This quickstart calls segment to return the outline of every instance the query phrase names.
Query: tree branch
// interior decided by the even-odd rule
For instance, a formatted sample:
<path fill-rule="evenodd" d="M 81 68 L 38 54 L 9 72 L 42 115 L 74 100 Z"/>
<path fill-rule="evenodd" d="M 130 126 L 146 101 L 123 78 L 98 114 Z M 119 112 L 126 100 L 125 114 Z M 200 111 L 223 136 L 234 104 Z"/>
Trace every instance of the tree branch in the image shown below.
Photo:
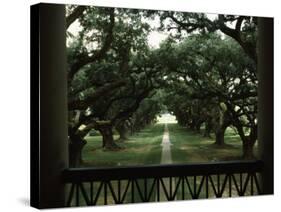
<path fill-rule="evenodd" d="M 99 88 L 89 97 L 84 100 L 74 100 L 68 103 L 68 110 L 77 110 L 75 109 L 84 110 L 88 108 L 88 107 L 100 98 L 104 96 L 106 93 L 110 92 L 115 89 L 123 86 L 126 85 L 126 81 L 125 80 L 121 80 L 116 82 L 106 84 L 100 88 Z"/>
<path fill-rule="evenodd" d="M 111 8 L 109 12 L 110 20 L 107 33 L 102 47 L 96 53 L 91 56 L 88 56 L 88 54 L 81 54 L 76 57 L 79 58 L 80 58 L 77 62 L 72 65 L 69 71 L 68 75 L 68 79 L 69 83 L 71 82 L 74 76 L 81 68 L 87 64 L 92 63 L 105 57 L 106 53 L 110 48 L 111 44 L 113 40 L 113 30 L 115 22 L 114 19 L 115 15 L 114 14 L 114 8 Z"/>
<path fill-rule="evenodd" d="M 145 99 L 148 95 L 149 96 L 151 90 L 153 90 L 154 89 L 150 87 L 150 88 L 144 90 L 136 99 L 133 105 L 132 105 L 124 110 L 120 112 L 112 119 L 112 123 L 115 123 L 118 119 L 122 118 L 122 119 L 126 118 L 126 119 L 130 116 L 131 116 L 133 112 L 134 112 L 139 108 L 140 104 L 144 98 Z"/>
<path fill-rule="evenodd" d="M 237 21 L 235 30 L 231 28 L 226 26 L 224 22 L 225 21 L 224 16 L 225 15 L 219 15 L 219 19 L 218 24 L 220 30 L 225 34 L 231 37 L 239 43 L 239 44 L 243 49 L 246 54 L 257 63 L 257 60 L 256 47 L 251 45 L 250 43 L 242 40 L 240 31 L 241 25 L 244 18 L 243 16 L 240 16 Z"/>
<path fill-rule="evenodd" d="M 81 16 L 86 8 L 86 6 L 77 6 L 71 14 L 66 17 L 66 29 L 68 29 L 71 24 L 77 19 Z"/>

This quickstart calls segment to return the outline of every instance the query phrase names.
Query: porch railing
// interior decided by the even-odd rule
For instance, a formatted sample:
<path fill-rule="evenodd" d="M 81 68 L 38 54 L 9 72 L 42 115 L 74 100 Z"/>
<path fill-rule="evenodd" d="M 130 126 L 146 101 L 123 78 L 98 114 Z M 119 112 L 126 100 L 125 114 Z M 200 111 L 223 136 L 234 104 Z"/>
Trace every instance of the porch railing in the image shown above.
<path fill-rule="evenodd" d="M 259 178 L 258 174 L 262 171 L 263 165 L 262 161 L 233 161 L 229 162 L 202 163 L 198 164 L 181 164 L 155 165 L 131 167 L 97 168 L 69 168 L 63 172 L 63 180 L 67 185 L 67 206 L 93 205 L 102 204 L 118 204 L 140 202 L 171 201 L 177 200 L 207 198 L 216 198 L 236 196 L 257 195 L 261 193 Z"/>

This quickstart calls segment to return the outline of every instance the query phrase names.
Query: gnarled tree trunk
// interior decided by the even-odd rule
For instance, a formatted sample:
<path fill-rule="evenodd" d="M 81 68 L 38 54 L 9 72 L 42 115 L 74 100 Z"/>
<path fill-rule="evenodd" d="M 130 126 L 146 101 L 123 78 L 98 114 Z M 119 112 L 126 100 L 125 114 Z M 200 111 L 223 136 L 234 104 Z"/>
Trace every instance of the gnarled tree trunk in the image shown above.
<path fill-rule="evenodd" d="M 210 135 L 212 127 L 211 120 L 207 120 L 205 123 L 205 128 L 204 132 L 203 137 L 206 137 L 211 138 L 211 135 Z"/>
<path fill-rule="evenodd" d="M 82 162 L 82 150 L 83 148 L 86 144 L 87 143 L 85 139 L 84 140 L 81 136 L 74 134 L 69 136 L 69 166 L 72 167 L 79 167 Z"/>
<path fill-rule="evenodd" d="M 228 112 L 220 107 L 219 108 L 217 113 L 218 117 L 214 119 L 216 120 L 215 121 L 214 126 L 216 141 L 215 139 L 215 144 L 219 146 L 223 146 L 225 144 L 224 137 L 225 132 L 227 128 L 230 124 L 230 120 L 228 116 L 229 115 Z"/>
<path fill-rule="evenodd" d="M 110 121 L 103 121 L 101 122 L 97 122 L 97 126 L 96 129 L 99 130 L 102 136 L 102 143 L 103 141 L 102 147 L 107 150 L 116 150 L 121 148 L 114 142 L 113 133 L 112 129 L 113 127 Z"/>
<path fill-rule="evenodd" d="M 195 130 L 196 122 L 193 118 L 190 123 L 188 125 L 189 129 L 194 130 Z"/>
<path fill-rule="evenodd" d="M 197 121 L 195 125 L 196 132 L 200 134 L 200 131 L 202 123 L 201 121 Z"/>
<path fill-rule="evenodd" d="M 225 126 L 219 126 L 221 127 L 217 127 L 215 131 L 215 144 L 221 146 L 223 146 L 225 144 L 224 139 L 224 135 L 227 127 Z"/>
<path fill-rule="evenodd" d="M 242 140 L 243 144 L 243 153 L 242 157 L 245 159 L 253 159 L 254 157 L 254 151 L 253 153 L 254 146 L 256 142 L 257 138 L 257 125 L 255 125 L 250 128 L 250 134 L 248 136 L 244 136 Z"/>
<path fill-rule="evenodd" d="M 93 127 L 95 123 L 91 123 L 82 129 L 79 129 L 80 124 L 79 124 L 74 127 L 69 127 L 69 161 L 70 167 L 78 167 L 81 165 L 82 161 L 82 151 L 87 142 L 84 138 Z"/>
<path fill-rule="evenodd" d="M 254 158 L 254 154 L 253 149 L 255 142 L 255 140 L 250 140 L 248 137 L 244 143 L 243 141 L 243 153 L 242 158 L 245 159 L 252 159 Z"/>
<path fill-rule="evenodd" d="M 119 134 L 119 141 L 124 141 L 128 139 L 127 135 L 128 133 L 127 126 L 126 128 L 126 123 L 124 122 L 117 124 L 115 128 L 116 128 L 116 129 Z"/>

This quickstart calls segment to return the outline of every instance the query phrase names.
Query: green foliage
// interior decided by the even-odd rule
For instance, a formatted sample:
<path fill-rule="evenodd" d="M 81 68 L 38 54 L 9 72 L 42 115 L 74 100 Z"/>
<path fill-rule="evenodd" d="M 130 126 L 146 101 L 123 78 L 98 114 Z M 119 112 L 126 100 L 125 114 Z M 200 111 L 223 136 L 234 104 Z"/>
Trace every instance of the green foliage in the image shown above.
<path fill-rule="evenodd" d="M 74 110 L 78 110 L 82 113 L 77 124 L 89 125 L 101 120 L 108 121 L 116 128 L 124 125 L 133 132 L 137 131 L 154 122 L 157 116 L 167 110 L 176 116 L 180 125 L 200 129 L 201 124 L 212 125 L 212 130 L 224 120 L 229 119 L 228 125 L 235 126 L 242 140 L 251 135 L 254 141 L 257 124 L 257 91 L 256 42 L 257 36 L 256 19 L 252 17 L 219 15 L 212 19 L 209 15 L 201 13 L 190 13 L 159 11 L 149 11 L 130 9 L 94 7 L 87 7 L 76 20 L 79 26 L 77 34 L 68 33 L 67 48 L 69 72 L 69 101 L 72 105 L 70 116 L 74 115 Z M 158 30 L 164 31 L 169 34 L 158 48 L 150 48 L 148 44 L 148 34 L 154 30 L 149 23 L 153 20 L 160 20 Z M 76 7 L 68 6 L 67 11 L 68 15 L 75 11 Z"/>

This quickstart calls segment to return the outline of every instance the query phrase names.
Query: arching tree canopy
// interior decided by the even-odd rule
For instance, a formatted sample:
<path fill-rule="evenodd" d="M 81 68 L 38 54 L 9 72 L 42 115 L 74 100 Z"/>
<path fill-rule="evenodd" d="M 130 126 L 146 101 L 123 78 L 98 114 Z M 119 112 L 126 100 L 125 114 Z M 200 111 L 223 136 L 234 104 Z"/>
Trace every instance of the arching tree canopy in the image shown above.
<path fill-rule="evenodd" d="M 256 26 L 256 19 L 252 17 L 218 15 L 212 18 L 206 14 L 194 13 L 137 10 L 132 9 L 68 6 L 66 21 L 67 25 L 68 79 L 69 135 L 70 143 L 70 161 L 72 166 L 78 166 L 81 161 L 81 150 L 86 143 L 84 136 L 92 129 L 98 130 L 103 137 L 103 147 L 110 150 L 115 150 L 120 148 L 113 139 L 113 129 L 117 130 L 120 136 L 120 141 L 126 139 L 128 132 L 134 133 L 149 124 L 155 122 L 157 116 L 164 111 L 169 111 L 176 116 L 180 125 L 199 131 L 201 126 L 205 126 L 204 136 L 210 136 L 211 131 L 215 133 L 217 145 L 223 145 L 225 129 L 230 126 L 236 129 L 241 138 L 243 145 L 243 157 L 252 157 L 252 148 L 257 139 L 257 87 Z M 150 32 L 166 32 L 166 37 L 157 48 L 149 45 L 149 38 Z"/>

